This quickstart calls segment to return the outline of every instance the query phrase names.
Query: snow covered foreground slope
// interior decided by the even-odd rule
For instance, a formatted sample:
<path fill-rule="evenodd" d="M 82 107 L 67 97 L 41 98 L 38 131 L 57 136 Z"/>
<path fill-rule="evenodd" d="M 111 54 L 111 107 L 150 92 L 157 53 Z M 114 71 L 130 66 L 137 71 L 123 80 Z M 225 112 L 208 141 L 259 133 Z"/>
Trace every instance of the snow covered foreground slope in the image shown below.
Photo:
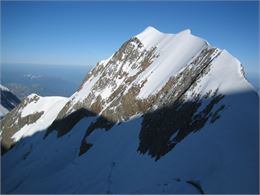
<path fill-rule="evenodd" d="M 184 31 L 174 35 L 161 33 L 150 26 L 143 32 L 124 43 L 120 49 L 108 59 L 98 63 L 96 67 L 88 74 L 77 92 L 64 102 L 65 106 L 55 110 L 58 116 L 39 131 L 35 128 L 32 134 L 21 139 L 2 158 L 2 193 L 8 193 L 228 193 L 258 193 L 259 174 L 258 127 L 258 96 L 251 86 L 244 77 L 242 67 L 239 61 L 226 51 L 212 47 L 204 40 L 191 34 L 189 30 Z M 17 126 L 13 131 L 26 133 Z M 7 132 L 10 128 L 6 125 L 3 131 Z M 29 111 L 23 107 L 22 113 Z M 9 117 L 16 121 L 16 116 Z"/>

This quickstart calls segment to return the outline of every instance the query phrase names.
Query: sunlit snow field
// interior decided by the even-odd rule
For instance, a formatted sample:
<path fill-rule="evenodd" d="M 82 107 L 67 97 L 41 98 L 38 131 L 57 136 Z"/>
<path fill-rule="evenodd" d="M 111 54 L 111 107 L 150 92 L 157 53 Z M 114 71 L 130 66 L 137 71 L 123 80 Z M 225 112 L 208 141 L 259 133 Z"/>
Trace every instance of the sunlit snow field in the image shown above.
<path fill-rule="evenodd" d="M 7 87 L 16 95 L 21 99 L 32 93 L 44 96 L 69 96 L 77 90 L 85 75 L 89 72 L 90 68 L 88 66 L 68 65 L 41 65 L 7 64 L 1 64 L 1 84 Z"/>

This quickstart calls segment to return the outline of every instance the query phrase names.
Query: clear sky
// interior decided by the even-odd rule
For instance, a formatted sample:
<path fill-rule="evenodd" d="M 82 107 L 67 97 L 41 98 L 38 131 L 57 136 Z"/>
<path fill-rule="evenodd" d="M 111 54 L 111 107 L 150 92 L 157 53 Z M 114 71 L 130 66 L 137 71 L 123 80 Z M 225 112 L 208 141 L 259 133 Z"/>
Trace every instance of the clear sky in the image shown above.
<path fill-rule="evenodd" d="M 118 49 L 123 42 L 142 31 L 148 26 L 152 26 L 163 32 L 174 33 L 188 28 L 192 30 L 192 33 L 205 39 L 214 46 L 227 50 L 239 59 L 243 64 L 248 75 L 253 76 L 258 75 L 259 57 L 259 40 L 258 36 L 259 32 L 258 2 L 227 2 L 223 1 L 219 2 L 113 2 L 53 2 L 49 1 L 45 2 L 10 2 L 1 2 L 2 52 L 2 63 L 9 63 L 18 64 L 22 63 L 39 64 L 61 64 L 94 66 L 97 61 L 108 57 Z"/>

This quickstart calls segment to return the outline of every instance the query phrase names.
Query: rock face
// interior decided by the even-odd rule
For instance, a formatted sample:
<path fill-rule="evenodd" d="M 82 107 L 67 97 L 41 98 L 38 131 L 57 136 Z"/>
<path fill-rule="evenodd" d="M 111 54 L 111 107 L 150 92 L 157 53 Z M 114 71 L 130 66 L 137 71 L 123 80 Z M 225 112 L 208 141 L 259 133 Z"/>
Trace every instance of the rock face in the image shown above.
<path fill-rule="evenodd" d="M 189 29 L 176 34 L 163 34 L 150 26 L 141 33 L 127 41 L 109 58 L 98 63 L 85 78 L 78 90 L 68 99 L 59 97 L 52 99 L 32 95 L 27 98 L 5 117 L 2 123 L 3 134 L 2 145 L 6 151 L 14 147 L 3 156 L 3 192 L 8 193 L 256 193 L 258 189 L 258 104 L 258 96 L 246 79 L 240 62 L 225 50 L 212 47 L 208 42 L 191 34 Z M 24 163 L 29 167 L 26 173 L 22 171 Z M 246 113 L 245 118 L 239 113 Z M 34 161 L 40 157 L 39 163 Z"/>
<path fill-rule="evenodd" d="M 119 104 L 123 96 L 125 97 L 123 102 L 127 102 L 127 98 L 130 102 L 134 102 L 135 97 L 131 97 L 131 93 L 134 93 L 134 87 L 130 89 L 126 88 L 134 84 L 135 78 L 142 72 L 153 62 L 154 58 L 158 57 L 155 53 L 155 49 L 146 50 L 141 42 L 135 37 L 123 44 L 119 50 L 109 59 L 98 63 L 96 67 L 87 75 L 80 88 L 71 98 L 59 115 L 59 119 L 80 108 L 85 108 L 91 110 L 96 113 L 100 113 L 111 120 L 116 121 L 122 120 L 136 113 L 126 114 L 120 112 L 120 108 L 118 108 L 118 114 L 112 115 L 109 113 L 114 106 Z M 126 94 L 126 90 L 130 91 Z M 135 86 L 137 89 L 138 85 Z M 120 106 L 124 107 L 124 105 Z"/>

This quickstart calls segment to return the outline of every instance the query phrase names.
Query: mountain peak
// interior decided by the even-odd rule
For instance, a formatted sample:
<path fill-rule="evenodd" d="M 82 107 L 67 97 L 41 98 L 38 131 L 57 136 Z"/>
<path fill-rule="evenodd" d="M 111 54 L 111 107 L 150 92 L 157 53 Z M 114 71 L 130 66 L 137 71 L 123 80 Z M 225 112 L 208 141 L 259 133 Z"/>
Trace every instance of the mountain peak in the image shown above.
<path fill-rule="evenodd" d="M 155 28 L 151 26 L 148 26 L 148 28 L 147 26 L 143 32 L 161 32 L 159 31 Z"/>
<path fill-rule="evenodd" d="M 186 29 L 182 31 L 177 34 L 191 34 L 191 30 L 190 29 Z"/>
<path fill-rule="evenodd" d="M 155 44 L 163 37 L 164 33 L 162 33 L 153 27 L 149 26 L 146 29 L 139 34 L 134 37 L 136 37 L 142 42 L 145 47 L 145 48 L 149 49 L 155 45 L 153 44 Z"/>
<path fill-rule="evenodd" d="M 184 39 L 190 39 L 187 37 L 195 37 L 198 39 L 205 41 L 199 37 L 193 36 L 190 29 L 186 29 L 175 34 L 169 33 L 164 33 L 159 31 L 153 27 L 152 26 L 148 26 L 146 29 L 139 34 L 134 37 L 138 38 L 141 41 L 146 49 L 149 50 L 154 47 L 160 47 L 160 45 L 167 44 L 172 41 L 176 39 L 176 37 L 184 37 Z"/>

